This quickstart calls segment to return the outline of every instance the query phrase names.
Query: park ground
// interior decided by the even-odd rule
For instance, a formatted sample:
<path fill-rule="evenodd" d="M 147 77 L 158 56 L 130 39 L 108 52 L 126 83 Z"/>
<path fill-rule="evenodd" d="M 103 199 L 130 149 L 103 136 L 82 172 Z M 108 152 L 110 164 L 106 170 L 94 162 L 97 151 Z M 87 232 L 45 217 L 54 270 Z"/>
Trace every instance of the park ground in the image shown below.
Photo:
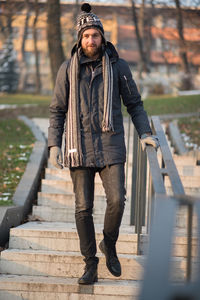
<path fill-rule="evenodd" d="M 0 97 L 0 108 L 1 108 L 5 105 L 4 109 L 0 109 L 0 136 L 1 141 L 0 146 L 0 205 L 8 205 L 12 204 L 12 197 L 21 177 L 23 174 L 34 144 L 34 138 L 32 133 L 28 127 L 21 121 L 17 119 L 18 115 L 25 115 L 30 118 L 34 117 L 49 118 L 49 110 L 48 108 L 51 101 L 51 96 L 34 95 L 26 94 L 2 94 Z M 144 101 L 144 106 L 149 116 L 154 115 L 184 114 L 187 113 L 200 112 L 200 95 L 190 96 L 184 96 L 174 97 L 169 95 L 163 96 L 152 96 Z M 179 118 L 178 124 L 181 132 L 188 137 L 190 144 L 194 144 L 200 147 L 200 120 L 199 116 L 193 117 Z M 125 109 L 123 107 L 124 115 L 128 115 Z"/>

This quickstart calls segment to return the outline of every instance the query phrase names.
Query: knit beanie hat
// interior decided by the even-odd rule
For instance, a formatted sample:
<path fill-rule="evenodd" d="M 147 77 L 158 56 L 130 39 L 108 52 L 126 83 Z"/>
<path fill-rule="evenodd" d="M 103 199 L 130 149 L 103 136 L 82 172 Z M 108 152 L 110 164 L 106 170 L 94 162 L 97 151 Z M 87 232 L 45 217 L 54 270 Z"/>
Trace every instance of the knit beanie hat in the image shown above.
<path fill-rule="evenodd" d="M 77 25 L 76 29 L 77 29 L 78 40 L 78 44 L 80 43 L 81 37 L 83 32 L 87 29 L 95 27 L 96 28 L 99 30 L 105 42 L 104 31 L 103 26 L 100 20 L 97 15 L 93 14 L 91 11 L 91 7 L 89 3 L 83 3 L 81 7 L 82 12 L 78 15 L 77 20 Z"/>

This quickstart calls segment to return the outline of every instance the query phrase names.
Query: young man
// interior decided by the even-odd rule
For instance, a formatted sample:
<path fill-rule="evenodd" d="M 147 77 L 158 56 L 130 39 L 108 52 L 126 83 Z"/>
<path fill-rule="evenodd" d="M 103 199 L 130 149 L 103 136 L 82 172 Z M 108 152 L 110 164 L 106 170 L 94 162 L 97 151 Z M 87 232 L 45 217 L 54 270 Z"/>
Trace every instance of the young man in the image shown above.
<path fill-rule="evenodd" d="M 121 268 L 116 251 L 116 246 L 125 203 L 124 172 L 124 166 L 126 155 L 123 121 L 121 109 L 121 97 L 129 113 L 140 137 L 144 144 L 148 143 L 157 148 L 158 144 L 157 139 L 151 135 L 151 130 L 146 113 L 143 108 L 143 104 L 127 63 L 119 57 L 113 45 L 105 39 L 103 26 L 99 18 L 94 14 L 90 12 L 91 8 L 86 2 L 82 7 L 82 12 L 77 19 L 77 28 L 78 38 L 77 43 L 72 50 L 72 56 L 69 62 L 64 62 L 58 72 L 53 98 L 50 107 L 50 122 L 48 142 L 50 149 L 50 162 L 58 168 L 62 168 L 62 157 L 61 148 L 65 119 L 67 119 L 66 126 L 64 165 L 69 167 L 75 194 L 75 219 L 80 242 L 80 248 L 86 265 L 84 275 L 78 280 L 78 284 L 92 284 L 97 281 L 97 273 L 98 257 L 96 257 L 96 246 L 95 233 L 92 213 L 94 197 L 94 183 L 95 173 L 98 172 L 102 180 L 107 199 L 107 206 L 105 214 L 103 233 L 104 237 L 99 246 L 100 250 L 105 254 L 107 267 L 114 276 L 121 276 Z"/>

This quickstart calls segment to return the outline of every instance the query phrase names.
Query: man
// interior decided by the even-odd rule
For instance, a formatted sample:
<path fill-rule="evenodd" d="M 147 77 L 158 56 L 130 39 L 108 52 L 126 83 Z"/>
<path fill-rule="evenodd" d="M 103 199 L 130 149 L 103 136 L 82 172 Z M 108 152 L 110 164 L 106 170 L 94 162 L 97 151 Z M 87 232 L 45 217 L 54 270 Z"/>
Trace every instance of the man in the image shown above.
<path fill-rule="evenodd" d="M 72 56 L 69 62 L 64 62 L 58 72 L 53 98 L 50 107 L 50 122 L 48 142 L 50 149 L 50 162 L 58 168 L 62 168 L 62 160 L 61 145 L 65 119 L 67 119 L 66 125 L 64 165 L 69 167 L 75 194 L 75 219 L 80 242 L 80 248 L 86 265 L 84 275 L 78 280 L 78 284 L 92 284 L 98 280 L 97 273 L 98 257 L 96 257 L 96 246 L 95 233 L 92 213 L 94 197 L 94 180 L 96 171 L 100 175 L 105 190 L 107 201 L 107 206 L 105 214 L 103 234 L 104 237 L 99 246 L 100 250 L 105 254 L 107 267 L 114 276 L 121 276 L 121 266 L 115 250 L 124 209 L 125 199 L 124 176 L 124 166 L 126 155 L 124 136 L 123 119 L 121 109 L 121 98 L 126 106 L 139 135 L 143 141 L 143 144 L 147 143 L 157 147 L 158 143 L 156 138 L 151 135 L 151 129 L 141 99 L 127 63 L 119 57 L 113 45 L 105 39 L 103 26 L 99 18 L 94 14 L 90 12 L 91 8 L 86 2 L 82 7 L 82 12 L 77 19 L 77 26 L 78 40 L 72 51 Z"/>

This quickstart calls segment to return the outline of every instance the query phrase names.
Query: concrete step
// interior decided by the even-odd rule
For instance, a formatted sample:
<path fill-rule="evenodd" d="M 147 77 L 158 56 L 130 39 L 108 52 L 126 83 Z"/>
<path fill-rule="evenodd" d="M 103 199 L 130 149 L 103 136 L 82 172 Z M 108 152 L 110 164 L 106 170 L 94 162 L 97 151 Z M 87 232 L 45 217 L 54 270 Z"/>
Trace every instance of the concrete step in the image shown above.
<path fill-rule="evenodd" d="M 72 182 L 69 169 L 67 168 L 65 168 L 61 170 L 60 169 L 46 168 L 45 171 L 45 179 L 48 180 L 65 180 L 69 182 Z M 96 187 L 101 186 L 102 188 L 102 181 L 99 175 L 99 173 L 96 173 L 95 178 L 95 185 Z M 130 175 L 128 178 L 128 182 L 130 185 L 131 181 L 131 177 Z M 131 176 L 131 170 L 131 168 L 129 171 Z"/>
<path fill-rule="evenodd" d="M 185 194 L 188 195 L 192 196 L 196 196 L 200 194 L 200 188 L 196 187 L 184 187 Z M 172 189 L 171 187 L 167 187 L 166 189 L 167 195 L 171 195 L 169 196 L 173 195 Z"/>
<path fill-rule="evenodd" d="M 49 222 L 29 222 L 10 230 L 9 248 L 14 249 L 22 249 L 45 250 L 59 251 L 80 252 L 79 247 L 79 241 L 75 224 L 73 223 Z M 117 253 L 122 254 L 136 254 L 137 248 L 137 234 L 135 234 L 135 227 L 122 225 L 120 229 L 120 234 L 117 243 Z M 176 230 L 173 242 L 173 256 L 179 256 L 186 257 L 187 251 L 187 244 L 186 231 Z M 144 233 L 140 237 L 141 244 L 140 247 L 142 254 L 147 253 L 148 236 Z M 97 246 L 103 237 L 102 233 L 103 226 L 95 223 L 95 227 Z M 192 255 L 195 256 L 197 252 L 197 241 L 196 237 L 193 237 L 193 241 Z M 100 253 L 98 246 L 97 248 L 98 253 Z"/>
<path fill-rule="evenodd" d="M 179 206 L 178 212 L 177 210 L 175 225 L 177 229 L 187 229 L 188 217 L 188 210 L 186 206 L 181 206 L 180 208 Z M 196 232 L 197 226 L 197 217 L 195 213 L 193 216 L 193 228 Z M 168 187 L 167 192 L 170 192 L 172 196 L 172 192 Z"/>
<path fill-rule="evenodd" d="M 190 167 L 189 165 L 183 166 L 185 165 L 181 166 L 181 165 L 177 167 L 179 175 L 182 176 L 200 176 L 200 166 L 195 166 L 191 165 Z"/>
<path fill-rule="evenodd" d="M 182 165 L 180 166 L 195 166 L 197 165 L 197 161 L 195 157 L 184 155 L 180 155 L 182 156 L 174 154 L 173 157 L 174 160 L 176 165 L 178 166 Z"/>
<path fill-rule="evenodd" d="M 70 172 L 68 168 L 61 169 L 57 169 L 47 168 L 45 170 L 45 179 L 52 180 L 63 180 L 72 181 L 71 179 Z M 96 183 L 100 183 L 102 182 L 100 177 L 98 173 L 96 173 L 95 177 L 95 181 Z"/>
<path fill-rule="evenodd" d="M 62 208 L 43 206 L 33 206 L 32 214 L 37 218 L 42 221 L 55 222 L 75 222 L 75 216 L 74 218 L 75 211 L 74 209 L 69 207 L 67 208 Z M 103 224 L 104 222 L 104 215 L 105 211 L 101 209 L 95 208 L 94 207 L 93 212 L 94 212 L 93 217 L 95 223 Z M 122 224 L 130 224 L 130 211 L 126 207 L 123 215 Z"/>
<path fill-rule="evenodd" d="M 40 206 L 47 206 L 60 208 L 63 207 L 74 207 L 75 203 L 75 198 L 74 194 L 59 194 L 47 193 L 39 192 L 38 195 L 37 204 Z M 99 209 L 105 209 L 106 205 L 106 197 L 104 196 L 99 195 L 95 195 L 94 200 L 94 206 Z M 126 201 L 126 208 L 130 209 L 130 202 L 128 198 Z"/>
<path fill-rule="evenodd" d="M 75 252 L 48 251 L 36 250 L 27 250 L 10 249 L 2 251 L 1 255 L 0 268 L 2 274 L 24 275 L 33 276 L 52 276 L 70 278 L 76 278 L 82 275 L 84 268 L 83 256 L 82 258 L 79 253 Z M 120 261 L 122 266 L 122 275 L 119 277 L 115 277 L 107 270 L 105 258 L 103 255 L 99 254 L 99 259 L 98 274 L 99 278 L 121 280 L 141 280 L 143 276 L 143 271 L 145 264 L 145 256 L 141 256 L 122 254 L 118 255 Z M 186 258 L 174 257 L 171 262 L 171 270 L 170 279 L 173 281 L 185 280 Z M 197 263 L 193 260 L 192 270 L 196 273 Z"/>
<path fill-rule="evenodd" d="M 43 179 L 42 181 L 41 190 L 42 192 L 49 193 L 65 194 L 67 193 L 69 194 L 73 193 L 73 186 L 71 181 L 61 180 L 51 180 Z M 95 194 L 101 195 L 105 195 L 105 193 L 102 184 L 98 183 L 96 184 L 95 185 Z"/>
<path fill-rule="evenodd" d="M 183 174 L 180 178 L 182 183 L 185 189 L 186 188 L 192 188 L 190 189 L 196 188 L 200 188 L 200 176 L 188 176 L 184 175 L 183 177 Z M 165 186 L 170 188 L 171 184 L 169 177 L 165 177 Z"/>
<path fill-rule="evenodd" d="M 32 276 L 4 275 L 0 275 L 0 299 L 5 300 L 17 300 L 21 299 L 32 300 L 57 300 L 55 299 L 64 300 L 69 299 L 84 300 L 88 299 L 95 300 L 134 300 L 138 299 L 138 296 L 140 289 L 141 282 L 132 280 L 128 281 L 114 280 L 105 280 L 101 279 L 96 283 L 92 286 L 88 285 L 84 286 L 77 285 L 77 278 L 71 278 L 36 276 Z"/>
<path fill-rule="evenodd" d="M 75 212 L 74 208 L 69 206 L 70 207 L 39 206 L 33 206 L 32 213 L 32 214 L 36 220 L 51 222 L 64 222 L 75 223 Z M 93 215 L 94 223 L 97 224 L 104 224 L 105 206 L 101 205 L 103 206 L 99 207 L 95 206 L 93 211 Z M 181 209 L 177 212 L 176 223 L 176 227 L 181 228 L 187 228 L 187 213 L 183 207 L 182 209 Z M 124 225 L 130 225 L 130 208 L 126 205 L 122 221 L 123 226 Z M 196 228 L 197 226 L 197 219 L 195 215 L 194 218 L 193 227 Z M 172 193 L 170 188 L 167 189 L 167 191 Z"/>
<path fill-rule="evenodd" d="M 65 207 L 74 207 L 75 203 L 75 198 L 74 194 L 62 194 L 50 193 L 38 192 L 37 203 L 40 206 L 47 206 L 60 208 Z M 102 201 L 102 203 L 105 199 L 105 197 L 103 196 L 97 196 L 94 198 L 96 198 L 95 200 L 99 202 Z"/>
<path fill-rule="evenodd" d="M 79 241 L 75 224 L 73 223 L 49 222 L 30 222 L 11 229 L 10 233 L 9 248 L 14 249 L 22 249 L 47 250 L 59 251 L 80 252 Z M 137 236 L 134 232 L 134 226 L 121 226 L 119 238 L 117 244 L 117 252 L 121 254 L 136 254 L 137 246 Z M 103 225 L 95 224 L 95 228 L 96 234 L 97 246 L 99 243 L 103 237 L 102 233 L 103 229 Z M 143 234 L 141 237 L 141 248 L 144 248 L 147 243 L 147 235 Z M 97 247 L 98 253 L 100 253 L 99 249 Z"/>
<path fill-rule="evenodd" d="M 184 155 L 180 155 L 182 156 L 175 154 L 173 154 L 173 156 L 174 162 L 178 169 L 179 166 L 195 166 L 193 167 L 197 166 L 197 161 L 195 157 Z M 157 155 L 160 160 L 161 153 L 160 150 L 158 150 Z"/>

